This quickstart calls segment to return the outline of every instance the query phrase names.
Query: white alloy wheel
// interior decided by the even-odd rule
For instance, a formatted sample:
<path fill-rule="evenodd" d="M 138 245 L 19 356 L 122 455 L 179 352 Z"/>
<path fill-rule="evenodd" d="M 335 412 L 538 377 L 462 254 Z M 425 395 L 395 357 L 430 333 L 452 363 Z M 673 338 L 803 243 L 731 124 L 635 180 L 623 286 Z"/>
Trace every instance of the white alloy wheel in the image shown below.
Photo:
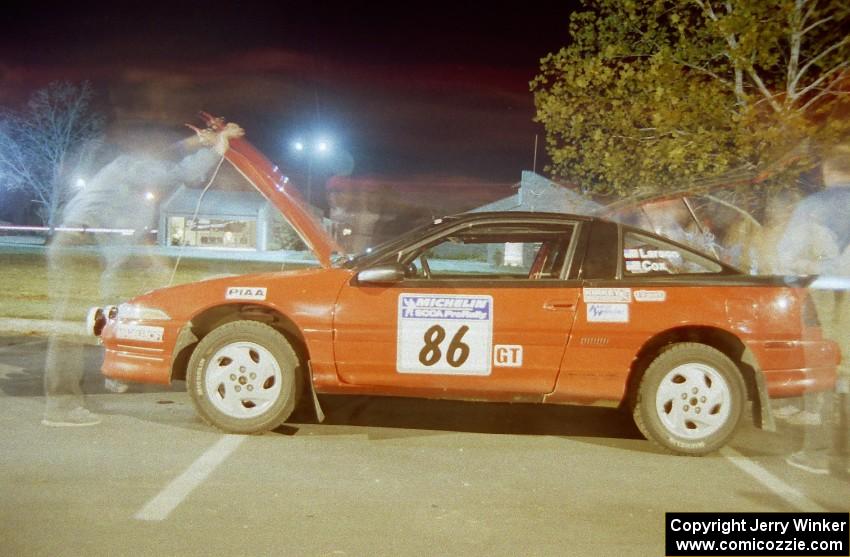
<path fill-rule="evenodd" d="M 668 430 L 678 436 L 689 439 L 701 439 L 715 434 L 727 421 L 731 410 L 730 389 L 728 384 L 716 369 L 703 363 L 689 363 L 677 367 L 667 373 L 661 381 L 656 396 L 656 409 L 659 418 Z"/>
<path fill-rule="evenodd" d="M 281 367 L 272 354 L 262 346 L 253 342 L 238 341 L 223 346 L 207 361 L 205 373 L 205 388 L 208 398 L 217 409 L 227 416 L 238 419 L 253 418 L 266 412 L 280 396 L 282 381 Z"/>
<path fill-rule="evenodd" d="M 632 407 L 633 417 L 637 426 L 648 439 L 667 451 L 684 455 L 704 455 L 721 447 L 731 438 L 740 420 L 746 400 L 746 390 L 743 378 L 737 366 L 728 356 L 711 346 L 691 342 L 673 344 L 658 354 L 646 369 L 639 383 Z"/>
<path fill-rule="evenodd" d="M 286 336 L 267 324 L 255 321 L 242 320 L 230 322 L 218 327 L 206 335 L 194 349 L 187 368 L 187 387 L 197 412 L 207 422 L 229 433 L 254 433 L 271 430 L 279 426 L 292 414 L 300 397 L 304 373 L 301 362 Z"/>

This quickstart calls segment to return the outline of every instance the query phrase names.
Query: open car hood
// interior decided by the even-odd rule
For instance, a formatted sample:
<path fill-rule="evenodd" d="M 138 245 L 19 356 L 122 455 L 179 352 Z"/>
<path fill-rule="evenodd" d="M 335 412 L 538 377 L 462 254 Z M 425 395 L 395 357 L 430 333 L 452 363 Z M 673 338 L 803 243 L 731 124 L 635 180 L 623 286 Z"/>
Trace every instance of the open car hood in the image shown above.
<path fill-rule="evenodd" d="M 308 208 L 306 203 L 297 190 L 272 162 L 243 137 L 231 139 L 225 157 L 261 194 L 277 208 L 312 252 L 323 267 L 330 267 L 334 255 L 343 253 L 337 243 Z M 211 128 L 220 128 L 224 120 L 205 113 L 201 114 Z"/>

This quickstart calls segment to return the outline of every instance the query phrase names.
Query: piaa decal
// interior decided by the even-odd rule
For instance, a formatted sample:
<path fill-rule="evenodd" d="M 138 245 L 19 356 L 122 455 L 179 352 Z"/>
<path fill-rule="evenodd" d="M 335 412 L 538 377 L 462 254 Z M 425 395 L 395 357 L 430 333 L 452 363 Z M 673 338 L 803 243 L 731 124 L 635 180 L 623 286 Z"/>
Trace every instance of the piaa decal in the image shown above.
<path fill-rule="evenodd" d="M 228 287 L 226 291 L 226 299 L 233 300 L 266 300 L 267 290 L 265 287 L 242 287 L 234 286 L 232 287 Z"/>

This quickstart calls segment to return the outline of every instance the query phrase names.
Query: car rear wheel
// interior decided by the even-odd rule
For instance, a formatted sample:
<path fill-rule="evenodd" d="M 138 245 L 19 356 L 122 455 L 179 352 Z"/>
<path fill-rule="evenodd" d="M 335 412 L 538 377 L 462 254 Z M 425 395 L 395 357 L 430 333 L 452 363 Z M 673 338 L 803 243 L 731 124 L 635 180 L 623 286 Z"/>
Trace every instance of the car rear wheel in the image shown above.
<path fill-rule="evenodd" d="M 711 347 L 696 343 L 682 343 L 674 345 L 661 353 L 651 362 L 641 380 L 633 408 L 633 415 L 636 425 L 647 438 L 667 451 L 685 455 L 704 455 L 721 447 L 732 437 L 741 417 L 745 400 L 745 386 L 737 366 L 723 353 Z"/>
<path fill-rule="evenodd" d="M 187 387 L 197 411 L 205 421 L 218 428 L 231 433 L 255 433 L 274 429 L 283 423 L 292 413 L 300 396 L 302 385 L 300 362 L 294 350 L 284 335 L 266 324 L 253 321 L 234 321 L 218 327 L 203 338 L 194 351 L 188 365 L 187 376 Z"/>

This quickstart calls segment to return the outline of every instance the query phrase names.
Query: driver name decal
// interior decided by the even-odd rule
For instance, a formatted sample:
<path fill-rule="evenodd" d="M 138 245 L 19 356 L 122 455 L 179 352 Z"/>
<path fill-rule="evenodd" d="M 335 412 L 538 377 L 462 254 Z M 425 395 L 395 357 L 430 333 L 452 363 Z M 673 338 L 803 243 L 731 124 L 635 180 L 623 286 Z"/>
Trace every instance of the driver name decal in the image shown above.
<path fill-rule="evenodd" d="M 493 302 L 492 297 L 487 295 L 456 295 L 410 294 L 402 293 L 398 297 L 397 371 L 401 373 L 488 376 L 491 372 L 491 361 Z"/>
<path fill-rule="evenodd" d="M 682 258 L 680 253 L 674 250 L 666 250 L 635 248 L 628 248 L 623 250 L 625 260 L 625 267 L 627 272 L 634 274 L 656 272 L 670 272 L 670 262 L 680 262 Z"/>

